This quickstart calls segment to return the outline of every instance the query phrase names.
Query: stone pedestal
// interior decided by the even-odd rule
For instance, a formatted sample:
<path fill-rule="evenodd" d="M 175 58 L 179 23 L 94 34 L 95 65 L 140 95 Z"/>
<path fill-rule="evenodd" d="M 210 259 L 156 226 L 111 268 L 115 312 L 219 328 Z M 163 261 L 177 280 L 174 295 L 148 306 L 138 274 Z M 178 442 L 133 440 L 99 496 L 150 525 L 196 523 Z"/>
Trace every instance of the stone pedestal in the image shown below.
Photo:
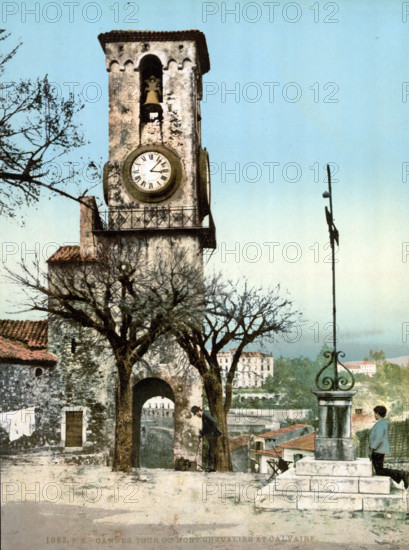
<path fill-rule="evenodd" d="M 270 483 L 262 488 L 255 497 L 255 505 L 258 510 L 263 511 L 286 509 L 312 510 L 353 511 L 376 511 L 407 512 L 409 503 L 406 491 L 402 489 L 391 488 L 391 481 L 389 477 L 373 475 L 371 462 L 366 458 L 348 461 L 317 460 L 311 457 L 305 457 L 297 462 L 294 467 L 279 475 Z"/>
<path fill-rule="evenodd" d="M 316 460 L 328 460 L 351 461 L 355 460 L 355 446 L 351 434 L 351 419 L 352 397 L 357 393 L 354 391 L 312 391 L 317 396 L 319 405 L 319 429 L 315 444 L 315 456 Z"/>

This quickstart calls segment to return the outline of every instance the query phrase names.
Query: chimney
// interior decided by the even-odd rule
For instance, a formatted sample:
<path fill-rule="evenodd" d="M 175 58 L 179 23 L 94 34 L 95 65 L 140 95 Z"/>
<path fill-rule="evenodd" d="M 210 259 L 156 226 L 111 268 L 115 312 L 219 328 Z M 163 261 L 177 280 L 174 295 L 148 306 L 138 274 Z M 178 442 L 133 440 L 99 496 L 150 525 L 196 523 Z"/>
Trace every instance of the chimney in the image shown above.
<path fill-rule="evenodd" d="M 83 197 L 80 208 L 80 252 L 81 256 L 95 256 L 95 246 L 96 242 L 93 230 L 102 228 L 95 197 L 91 196 Z"/>

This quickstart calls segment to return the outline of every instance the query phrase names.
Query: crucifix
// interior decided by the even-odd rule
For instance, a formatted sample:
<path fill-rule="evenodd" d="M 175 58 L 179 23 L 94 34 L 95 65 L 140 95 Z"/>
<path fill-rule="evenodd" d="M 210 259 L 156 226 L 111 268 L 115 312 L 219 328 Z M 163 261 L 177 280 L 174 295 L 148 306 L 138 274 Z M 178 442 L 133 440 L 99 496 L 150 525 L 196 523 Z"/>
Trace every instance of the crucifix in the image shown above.
<path fill-rule="evenodd" d="M 325 213 L 329 231 L 331 251 L 332 275 L 332 289 L 333 305 L 332 310 L 333 322 L 333 350 L 324 352 L 324 356 L 331 360 L 321 369 L 316 378 L 316 384 L 318 389 L 331 391 L 344 390 L 351 390 L 355 383 L 354 377 L 347 367 L 338 360 L 338 356 L 345 357 L 344 351 L 337 351 L 336 329 L 337 331 L 336 320 L 336 295 L 335 272 L 335 244 L 339 247 L 339 232 L 334 223 L 331 176 L 329 164 L 327 164 L 328 186 L 328 191 L 323 192 L 323 198 L 329 199 L 329 207 L 325 206 Z M 332 364 L 333 366 L 333 375 L 327 374 L 323 375 L 325 370 Z M 339 363 L 346 371 L 341 374 L 337 371 Z"/>

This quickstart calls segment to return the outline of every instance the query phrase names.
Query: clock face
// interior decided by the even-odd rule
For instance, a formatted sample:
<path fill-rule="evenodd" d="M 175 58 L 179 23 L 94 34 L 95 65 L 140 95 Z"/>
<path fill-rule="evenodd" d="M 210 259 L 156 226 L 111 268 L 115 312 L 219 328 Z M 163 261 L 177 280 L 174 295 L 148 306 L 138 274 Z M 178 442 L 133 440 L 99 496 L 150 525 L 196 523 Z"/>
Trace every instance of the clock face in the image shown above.
<path fill-rule="evenodd" d="M 138 155 L 133 162 L 131 168 L 131 176 L 134 183 L 140 192 L 146 192 L 150 193 L 162 191 L 168 184 L 171 178 L 172 172 L 172 167 L 167 157 L 163 154 L 157 151 L 147 151 Z"/>
<path fill-rule="evenodd" d="M 180 184 L 182 177 L 182 168 L 180 160 L 175 153 L 165 146 L 153 144 L 139 147 L 129 154 L 125 160 L 122 169 L 123 182 L 129 194 L 138 200 L 144 202 L 159 202 L 165 200 L 173 194 Z"/>

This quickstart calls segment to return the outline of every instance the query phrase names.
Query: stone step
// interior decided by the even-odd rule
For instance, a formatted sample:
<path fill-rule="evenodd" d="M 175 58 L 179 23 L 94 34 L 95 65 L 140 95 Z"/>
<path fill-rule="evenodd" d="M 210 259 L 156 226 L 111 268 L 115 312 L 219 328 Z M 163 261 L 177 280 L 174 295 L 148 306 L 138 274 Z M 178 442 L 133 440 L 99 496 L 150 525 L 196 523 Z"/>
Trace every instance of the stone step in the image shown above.
<path fill-rule="evenodd" d="M 388 495 L 382 494 L 330 493 L 320 493 L 319 491 L 309 492 L 300 491 L 296 492 L 287 491 L 283 492 L 277 491 L 270 485 L 263 488 L 262 492 L 257 494 L 255 500 L 255 506 L 258 511 L 268 511 L 286 509 L 311 510 L 350 511 L 375 511 L 408 512 L 408 497 L 406 491 L 398 490 Z M 268 486 L 270 490 L 266 490 Z"/>
<path fill-rule="evenodd" d="M 359 477 L 359 493 L 368 494 L 390 494 L 391 490 L 391 482 L 389 476 L 373 476 L 368 478 L 366 477 Z"/>
<path fill-rule="evenodd" d="M 295 469 L 290 469 L 277 477 L 274 481 L 276 485 L 276 489 L 287 490 L 298 490 L 315 492 L 317 491 L 331 493 L 349 493 L 390 494 L 390 478 L 378 476 L 364 477 L 326 476 L 307 476 L 299 475 Z"/>
<path fill-rule="evenodd" d="M 351 477 L 372 477 L 372 464 L 368 458 L 359 458 L 353 461 L 318 460 L 313 457 L 304 457 L 296 463 L 296 469 L 297 475 L 310 476 L 328 476 Z"/>

